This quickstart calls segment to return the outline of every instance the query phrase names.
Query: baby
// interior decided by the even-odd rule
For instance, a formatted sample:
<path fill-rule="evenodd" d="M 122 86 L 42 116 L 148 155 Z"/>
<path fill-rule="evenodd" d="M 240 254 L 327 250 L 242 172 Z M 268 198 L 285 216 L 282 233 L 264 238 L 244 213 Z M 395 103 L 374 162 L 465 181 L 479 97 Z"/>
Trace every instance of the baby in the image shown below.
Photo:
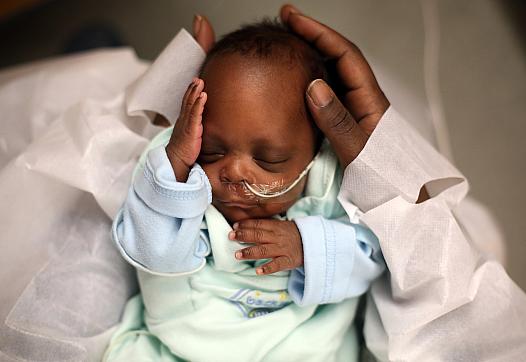
<path fill-rule="evenodd" d="M 359 348 L 353 322 L 358 298 L 384 269 L 376 236 L 358 223 L 359 214 L 347 215 L 337 200 L 342 174 L 336 157 L 311 119 L 304 100 L 305 90 L 313 79 L 327 78 L 323 60 L 313 48 L 279 24 L 266 21 L 244 27 L 225 36 L 208 54 L 200 74 L 189 86 L 183 98 L 180 115 L 174 127 L 156 136 L 144 154 L 125 203 L 114 221 L 113 237 L 123 257 L 137 268 L 141 294 L 128 302 L 121 326 L 113 337 L 105 356 L 106 360 L 207 361 L 357 360 Z"/>

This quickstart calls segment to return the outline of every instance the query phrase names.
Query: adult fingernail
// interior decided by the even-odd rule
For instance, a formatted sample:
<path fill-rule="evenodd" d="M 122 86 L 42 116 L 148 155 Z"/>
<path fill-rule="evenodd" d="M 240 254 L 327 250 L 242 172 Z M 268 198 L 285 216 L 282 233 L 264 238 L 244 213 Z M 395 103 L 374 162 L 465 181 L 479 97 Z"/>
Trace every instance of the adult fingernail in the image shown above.
<path fill-rule="evenodd" d="M 291 15 L 295 14 L 300 15 L 301 15 L 301 12 L 294 6 L 290 4 L 286 4 L 281 7 L 281 9 L 280 13 L 284 23 L 287 23 Z"/>
<path fill-rule="evenodd" d="M 233 229 L 235 230 L 239 227 L 239 223 L 237 222 L 233 224 Z"/>
<path fill-rule="evenodd" d="M 193 31 L 196 36 L 200 33 L 199 32 L 201 26 L 202 18 L 203 17 L 198 14 L 195 14 L 194 16 L 193 27 Z"/>
<path fill-rule="evenodd" d="M 256 274 L 260 275 L 263 274 L 263 269 L 261 268 L 257 268 L 256 270 Z"/>
<path fill-rule="evenodd" d="M 289 9 L 289 14 L 301 14 L 301 13 L 295 6 L 291 4 L 287 4 L 287 5 Z"/>
<path fill-rule="evenodd" d="M 309 96 L 315 105 L 319 107 L 325 107 L 330 104 L 334 96 L 333 93 L 329 87 L 324 81 L 320 79 L 315 79 L 317 80 L 312 81 L 308 87 L 307 92 Z"/>
<path fill-rule="evenodd" d="M 241 259 L 242 258 L 242 254 L 241 251 L 237 251 L 235 254 L 235 258 L 237 259 Z"/>
<path fill-rule="evenodd" d="M 230 231 L 228 234 L 228 238 L 231 240 L 235 240 L 235 231 Z"/>

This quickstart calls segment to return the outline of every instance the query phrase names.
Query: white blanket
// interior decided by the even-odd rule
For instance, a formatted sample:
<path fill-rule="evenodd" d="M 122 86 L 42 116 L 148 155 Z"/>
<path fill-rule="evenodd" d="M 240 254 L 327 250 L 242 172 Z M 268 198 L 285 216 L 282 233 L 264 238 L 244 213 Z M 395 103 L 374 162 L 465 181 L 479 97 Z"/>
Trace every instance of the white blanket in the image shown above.
<path fill-rule="evenodd" d="M 98 360 L 118 322 L 124 303 L 137 291 L 134 271 L 121 259 L 110 240 L 110 220 L 122 202 L 136 161 L 149 139 L 161 129 L 150 124 L 153 107 L 174 123 L 183 90 L 195 74 L 204 55 L 188 33 L 182 30 L 151 67 L 138 60 L 130 49 L 97 51 L 15 68 L 0 73 L 0 210 L 0 360 Z M 367 311 L 365 336 L 368 346 L 379 359 L 408 360 L 450 360 L 454 358 L 468 360 L 511 360 L 525 351 L 526 297 L 495 261 L 488 262 L 480 256 L 479 249 L 491 258 L 503 258 L 501 236 L 483 207 L 465 198 L 446 218 L 459 239 L 435 238 L 421 248 L 414 238 L 406 243 L 392 243 L 406 240 L 396 233 L 399 223 L 437 209 L 438 201 L 430 200 L 429 208 L 412 209 L 409 201 L 394 192 L 392 200 L 364 200 L 362 205 L 374 207 L 369 216 L 372 228 L 379 236 L 392 276 L 381 280 L 373 287 Z M 375 70 L 381 84 L 392 103 L 429 142 L 433 143 L 433 129 L 424 106 L 415 102 L 411 94 L 376 65 Z M 464 196 L 461 190 L 439 205 L 446 214 Z M 419 155 L 421 141 L 414 145 L 413 154 Z M 427 218 L 432 232 L 438 221 Z M 391 229 L 381 227 L 381 218 Z M 433 267 L 434 276 L 425 266 Z M 379 206 L 391 201 L 388 208 Z M 462 267 L 468 260 L 470 267 Z"/>

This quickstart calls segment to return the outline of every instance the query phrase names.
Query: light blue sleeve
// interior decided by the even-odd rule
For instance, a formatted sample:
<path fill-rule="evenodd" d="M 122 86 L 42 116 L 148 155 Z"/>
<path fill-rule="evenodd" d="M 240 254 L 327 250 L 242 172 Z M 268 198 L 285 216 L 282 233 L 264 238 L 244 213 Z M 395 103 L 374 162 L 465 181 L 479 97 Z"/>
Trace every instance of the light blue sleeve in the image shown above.
<path fill-rule="evenodd" d="M 206 264 L 205 257 L 211 252 L 207 237 L 200 229 L 204 213 L 212 198 L 210 183 L 201 167 L 195 163 L 190 172 L 186 183 L 177 182 L 163 145 L 149 151 L 142 172 L 138 172 L 128 193 L 126 201 L 113 222 L 112 236 L 123 257 L 137 268 L 149 273 L 160 275 L 182 275 L 197 271 Z"/>
<path fill-rule="evenodd" d="M 367 291 L 371 282 L 383 272 L 385 266 L 377 238 L 369 229 L 363 226 L 336 220 L 328 220 L 318 215 L 294 219 L 302 238 L 304 254 L 304 266 L 292 271 L 289 281 L 288 290 L 294 302 L 301 306 L 318 304 L 337 303 L 347 298 L 356 297 Z"/>

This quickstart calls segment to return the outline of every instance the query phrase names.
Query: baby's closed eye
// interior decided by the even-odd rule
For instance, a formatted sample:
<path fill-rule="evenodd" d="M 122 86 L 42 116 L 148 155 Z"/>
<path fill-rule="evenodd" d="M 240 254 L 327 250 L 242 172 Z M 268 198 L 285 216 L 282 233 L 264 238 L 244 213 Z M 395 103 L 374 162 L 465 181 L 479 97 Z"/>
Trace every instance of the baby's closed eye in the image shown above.
<path fill-rule="evenodd" d="M 223 157 L 224 157 L 224 154 L 220 152 L 210 152 L 206 151 L 208 152 L 201 152 L 198 158 L 198 162 L 203 163 L 212 163 L 217 161 Z"/>
<path fill-rule="evenodd" d="M 262 168 L 271 172 L 273 172 L 282 171 L 285 164 L 290 158 L 279 159 L 273 158 L 254 158 L 254 161 Z"/>

